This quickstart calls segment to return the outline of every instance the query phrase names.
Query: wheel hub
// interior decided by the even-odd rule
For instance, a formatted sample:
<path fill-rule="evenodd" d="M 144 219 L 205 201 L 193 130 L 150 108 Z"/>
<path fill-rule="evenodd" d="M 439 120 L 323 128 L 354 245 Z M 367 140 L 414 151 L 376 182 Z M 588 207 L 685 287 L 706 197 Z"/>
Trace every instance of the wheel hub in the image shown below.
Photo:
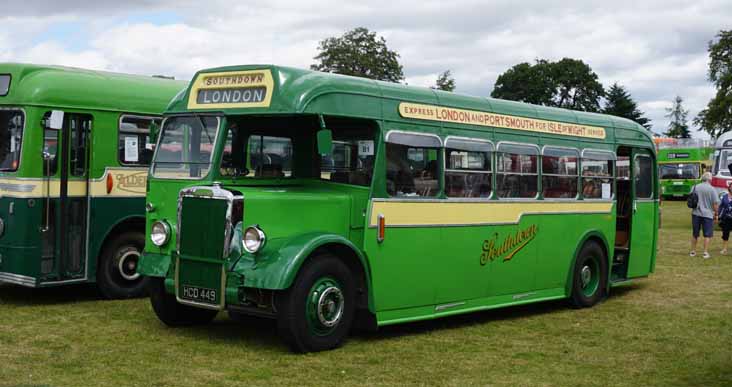
<path fill-rule="evenodd" d="M 120 274 L 124 279 L 129 281 L 133 281 L 137 280 L 140 276 L 136 269 L 140 258 L 140 253 L 136 250 L 132 250 L 124 253 L 120 258 L 118 262 L 118 269 Z"/>
<path fill-rule="evenodd" d="M 343 295 L 340 289 L 334 286 L 330 286 L 322 291 L 319 296 L 316 308 L 318 321 L 324 326 L 329 328 L 337 325 L 343 315 L 344 303 Z"/>
<path fill-rule="evenodd" d="M 587 287 L 590 282 L 592 278 L 592 270 L 589 266 L 585 265 L 581 270 L 581 276 L 580 274 L 581 283 L 583 288 Z"/>

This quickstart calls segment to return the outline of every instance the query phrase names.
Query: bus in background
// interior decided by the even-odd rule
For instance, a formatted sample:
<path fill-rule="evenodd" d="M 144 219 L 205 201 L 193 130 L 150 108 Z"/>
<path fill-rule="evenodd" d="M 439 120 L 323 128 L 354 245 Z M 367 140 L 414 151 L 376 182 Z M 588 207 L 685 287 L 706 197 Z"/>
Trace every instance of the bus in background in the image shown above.
<path fill-rule="evenodd" d="M 712 184 L 719 194 L 727 191 L 727 187 L 732 183 L 732 175 L 729 167 L 732 163 L 732 131 L 721 134 L 717 139 L 714 146 L 713 166 L 712 173 L 713 175 Z"/>
<path fill-rule="evenodd" d="M 281 336 L 295 351 L 317 351 L 338 347 L 354 325 L 369 328 L 552 299 L 569 299 L 575 307 L 591 307 L 603 299 L 614 285 L 649 275 L 654 269 L 658 222 L 658 186 L 655 148 L 647 130 L 632 121 L 610 116 L 458 94 L 377 81 L 269 65 L 253 65 L 201 70 L 187 89 L 168 105 L 151 169 L 146 207 L 148 237 L 138 271 L 151 278 L 151 302 L 158 319 L 171 326 L 206 324 L 221 310 L 275 319 Z"/>
<path fill-rule="evenodd" d="M 693 186 L 700 182 L 701 174 L 711 170 L 713 149 L 709 141 L 696 139 L 673 139 L 673 142 L 663 142 L 658 144 L 658 160 L 662 198 L 685 197 L 691 192 Z"/>
<path fill-rule="evenodd" d="M 144 243 L 144 201 L 147 171 L 154 149 L 154 139 L 167 103 L 185 86 L 184 82 L 155 78 L 62 67 L 21 64 L 0 64 L 0 281 L 30 287 L 43 287 L 95 281 L 103 295 L 109 298 L 124 298 L 143 295 L 147 282 L 135 272 Z"/>

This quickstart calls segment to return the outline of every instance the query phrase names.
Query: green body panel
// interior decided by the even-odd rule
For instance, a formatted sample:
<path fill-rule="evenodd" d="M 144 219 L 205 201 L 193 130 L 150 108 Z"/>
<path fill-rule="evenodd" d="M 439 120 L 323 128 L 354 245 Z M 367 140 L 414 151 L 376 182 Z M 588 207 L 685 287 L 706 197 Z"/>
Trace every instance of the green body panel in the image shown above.
<path fill-rule="evenodd" d="M 634 230 L 631 239 L 631 256 L 629 261 L 628 274 L 628 278 L 632 278 L 646 276 L 652 272 L 655 260 L 656 242 L 656 238 L 650 236 L 657 236 L 658 224 L 658 209 L 655 202 L 648 201 L 638 201 L 637 206 L 637 210 L 633 217 L 632 229 Z"/>
<path fill-rule="evenodd" d="M 496 307 L 567 297 L 569 293 L 573 266 L 578 251 L 589 237 L 598 240 L 608 253 L 609 268 L 615 241 L 615 204 L 607 200 L 608 212 L 565 214 L 524 214 L 517 223 L 476 225 L 438 225 L 387 226 L 385 242 L 377 242 L 378 229 L 369 223 L 373 202 L 388 200 L 385 178 L 384 137 L 389 130 L 413 131 L 438 135 L 443 139 L 449 135 L 489 140 L 495 144 L 504 141 L 614 151 L 620 146 L 644 149 L 655 156 L 650 134 L 632 121 L 604 115 L 571 111 L 486 98 L 478 98 L 395 84 L 268 65 L 253 65 L 209 69 L 198 73 L 270 69 L 274 79 L 270 107 L 188 110 L 190 88 L 171 102 L 167 114 L 202 112 L 223 115 L 225 124 L 227 117 L 305 114 L 346 117 L 373 119 L 379 130 L 371 188 L 363 188 L 311 179 L 271 180 L 232 180 L 217 174 L 223 141 L 220 137 L 213 156 L 212 173 L 198 181 L 151 178 L 147 199 L 155 209 L 147 215 L 147 232 L 155 220 L 167 220 L 175 230 L 178 216 L 177 199 L 181 189 L 194 186 L 210 186 L 215 180 L 221 187 L 244 197 L 243 222 L 236 226 L 230 256 L 224 261 L 226 305 L 240 305 L 243 289 L 279 290 L 289 287 L 302 265 L 319 247 L 339 245 L 355 254 L 365 273 L 369 308 L 381 325 L 443 316 Z M 606 133 L 606 139 L 591 139 L 464 124 L 428 121 L 401 117 L 398 107 L 401 102 L 419 103 L 603 127 Z M 167 289 L 173 292 L 175 280 L 176 237 L 174 232 L 170 242 L 161 248 L 147 242 L 146 253 L 138 270 L 145 275 L 166 276 Z M 481 263 L 482 247 L 491 237 L 505 238 L 522 230 L 531 230 L 536 235 L 507 260 L 501 257 Z M 268 236 L 265 246 L 255 255 L 243 252 L 240 241 L 242 228 L 257 224 Z M 629 273 L 643 275 L 651 271 L 656 249 L 642 245 Z M 654 247 L 656 235 L 654 231 L 638 236 Z M 657 211 L 658 204 L 655 196 L 642 211 Z M 220 280 L 211 274 L 204 286 L 212 289 Z M 426 201 L 448 202 L 442 194 Z M 544 202 L 541 197 L 515 204 Z M 493 195 L 489 202 L 501 202 Z"/>
<path fill-rule="evenodd" d="M 61 281 L 96 281 L 96 262 L 106 240 L 127 225 L 144 223 L 144 185 L 136 187 L 136 194 L 98 195 L 91 191 L 92 184 L 104 184 L 103 179 L 109 168 L 123 169 L 118 159 L 118 129 L 122 115 L 159 116 L 172 98 L 181 91 L 185 82 L 141 76 L 96 71 L 56 66 L 3 63 L 0 67 L 0 74 L 10 74 L 12 78 L 8 95 L 0 97 L 0 108 L 22 109 L 25 116 L 20 163 L 16 172 L 0 172 L 0 180 L 9 185 L 43 186 L 42 190 L 13 192 L 0 190 L 0 217 L 10 225 L 0 239 L 0 273 L 29 277 L 23 286 L 49 286 Z M 89 204 L 87 230 L 70 232 L 65 238 L 80 238 L 86 246 L 86 255 L 77 258 L 82 264 L 82 269 L 74 273 L 58 273 L 58 257 L 51 256 L 44 264 L 42 257 L 42 242 L 40 230 L 43 224 L 43 207 L 47 200 L 46 190 L 47 184 L 59 186 L 62 166 L 59 161 L 55 176 L 43 177 L 43 164 L 41 156 L 44 140 L 43 115 L 53 110 L 62 110 L 66 115 L 75 114 L 83 115 L 91 120 L 91 132 L 89 138 L 89 158 L 87 166 L 87 178 L 69 177 L 70 199 Z M 129 168 L 130 173 L 146 176 L 146 167 Z M 58 192 L 50 197 L 50 203 L 58 207 L 60 198 Z M 57 255 L 61 236 L 57 234 L 54 238 Z M 10 203 L 14 203 L 14 214 L 9 214 Z M 59 230 L 61 219 L 57 219 L 55 230 Z M 73 193 L 75 189 L 81 190 L 80 194 Z M 59 144 L 64 144 L 59 134 Z"/>

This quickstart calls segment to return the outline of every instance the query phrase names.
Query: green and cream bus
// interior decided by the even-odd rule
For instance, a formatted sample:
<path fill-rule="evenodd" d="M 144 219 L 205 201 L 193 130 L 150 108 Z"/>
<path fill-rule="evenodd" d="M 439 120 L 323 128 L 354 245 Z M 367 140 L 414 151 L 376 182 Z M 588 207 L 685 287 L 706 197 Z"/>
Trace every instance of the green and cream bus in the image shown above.
<path fill-rule="evenodd" d="M 42 287 L 95 281 L 104 295 L 110 299 L 143 295 L 147 281 L 135 271 L 144 242 L 144 201 L 147 170 L 154 151 L 151 131 L 159 130 L 161 115 L 168 102 L 185 87 L 185 83 L 170 80 L 61 67 L 20 64 L 0 64 L 0 281 L 30 287 Z"/>
<path fill-rule="evenodd" d="M 610 116 L 557 109 L 270 65 L 251 65 L 203 70 L 196 74 L 188 89 L 173 101 L 166 112 L 151 169 L 146 207 L 148 237 L 138 271 L 151 279 L 151 304 L 160 321 L 172 326 L 208 323 L 220 311 L 274 318 L 285 341 L 296 351 L 317 351 L 339 346 L 353 326 L 369 328 L 545 300 L 568 299 L 577 307 L 590 307 L 605 298 L 613 285 L 649 275 L 654 269 L 658 214 L 658 185 L 654 145 L 648 131 L 631 121 Z"/>
<path fill-rule="evenodd" d="M 709 143 L 703 140 L 692 139 L 678 140 L 674 139 L 674 142 L 658 143 L 657 155 L 659 168 L 660 190 L 662 198 L 681 197 L 687 197 L 692 190 L 693 186 L 701 182 L 701 176 L 704 172 L 712 170 L 713 156 L 713 149 Z"/>

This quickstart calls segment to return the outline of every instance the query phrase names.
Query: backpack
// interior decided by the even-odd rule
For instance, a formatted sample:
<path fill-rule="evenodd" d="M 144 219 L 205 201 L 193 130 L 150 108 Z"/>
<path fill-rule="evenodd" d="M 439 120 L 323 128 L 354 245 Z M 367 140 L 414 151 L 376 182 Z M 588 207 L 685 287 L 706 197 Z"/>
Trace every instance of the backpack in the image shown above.
<path fill-rule="evenodd" d="M 687 200 L 687 207 L 691 209 L 695 209 L 697 208 L 699 199 L 698 195 L 695 191 L 695 186 L 694 186 L 691 193 L 688 195 Z"/>

